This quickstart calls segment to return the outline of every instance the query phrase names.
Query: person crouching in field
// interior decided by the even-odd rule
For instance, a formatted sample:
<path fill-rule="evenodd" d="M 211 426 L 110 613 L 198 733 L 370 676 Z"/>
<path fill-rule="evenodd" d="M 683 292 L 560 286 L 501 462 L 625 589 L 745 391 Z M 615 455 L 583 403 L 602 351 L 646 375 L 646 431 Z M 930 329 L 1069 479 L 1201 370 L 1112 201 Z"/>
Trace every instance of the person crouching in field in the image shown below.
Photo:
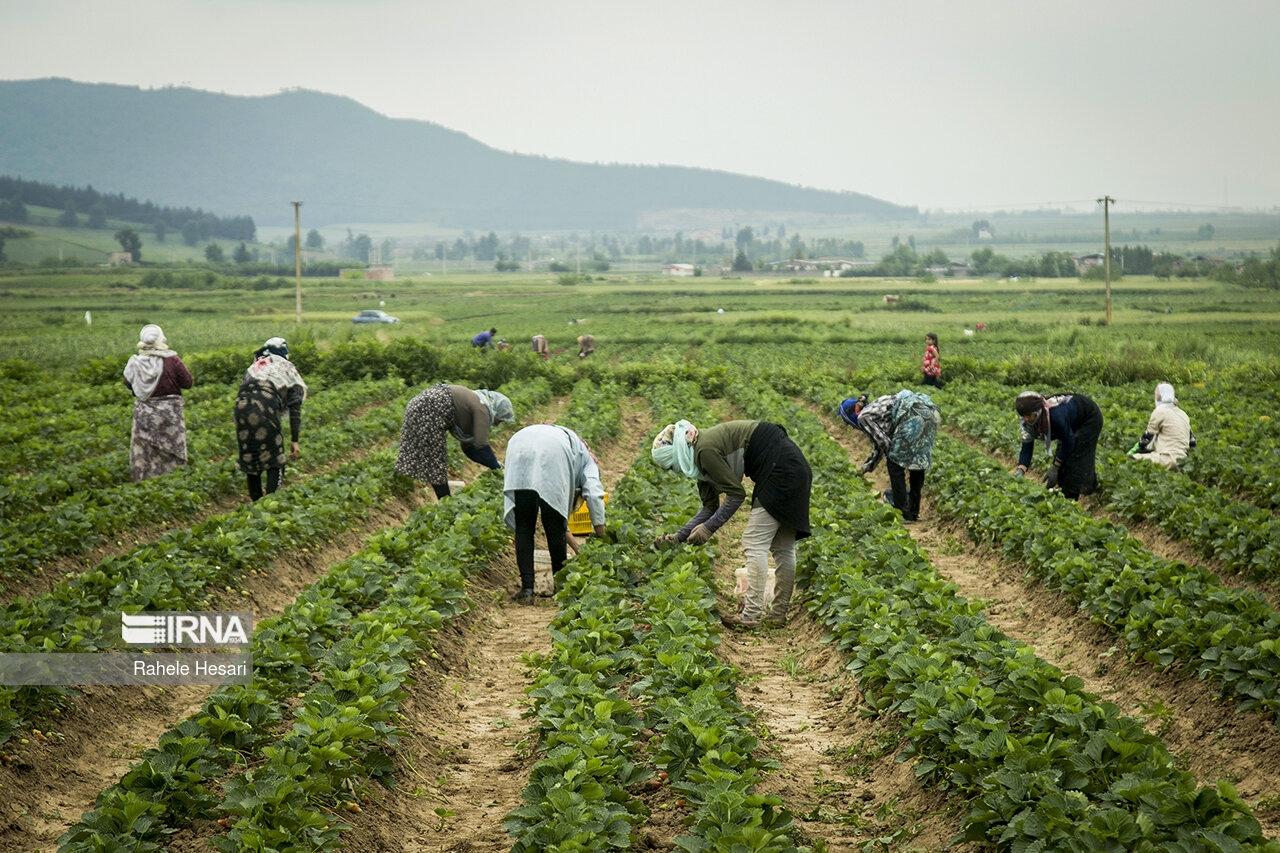
<path fill-rule="evenodd" d="M 867 404 L 866 396 L 846 399 L 839 407 L 839 414 L 846 423 L 864 432 L 872 442 L 872 453 L 859 469 L 864 475 L 873 471 L 882 457 L 886 457 L 891 490 L 885 496 L 908 523 L 918 521 L 925 476 L 932 463 L 932 454 L 940 421 L 940 411 L 928 395 L 904 389 L 894 395 L 885 395 Z"/>
<path fill-rule="evenodd" d="M 234 409 L 238 448 L 238 465 L 246 477 L 249 496 L 255 502 L 265 494 L 274 492 L 281 486 L 287 461 L 298 458 L 302 407 L 306 397 L 307 387 L 297 369 L 288 358 L 288 348 L 285 339 L 273 337 L 254 353 L 254 360 L 246 371 L 239 389 Z M 290 444 L 287 453 L 284 445 L 282 419 L 287 410 L 289 418 Z M 262 478 L 264 472 L 267 476 L 265 487 Z"/>
<path fill-rule="evenodd" d="M 537 354 L 544 360 L 550 357 L 547 338 L 543 335 L 539 334 L 532 337 L 532 351 Z"/>
<path fill-rule="evenodd" d="M 751 629 L 763 623 L 772 626 L 785 625 L 794 584 L 797 541 L 810 535 L 809 512 L 812 472 L 802 452 L 779 424 L 750 420 L 731 421 L 701 430 L 683 420 L 667 425 L 654 440 L 650 453 L 656 465 L 697 480 L 703 507 L 677 532 L 659 538 L 659 547 L 674 543 L 703 544 L 738 511 L 746 496 L 742 481 L 744 475 L 753 479 L 752 512 L 741 542 L 746 558 L 746 591 L 741 614 L 721 619 L 730 628 Z M 776 561 L 776 583 L 772 601 L 766 600 L 769 553 Z"/>
<path fill-rule="evenodd" d="M 1132 458 L 1145 460 L 1173 470 L 1195 445 L 1195 439 L 1191 429 L 1189 417 L 1179 406 L 1173 386 L 1169 383 L 1159 383 L 1154 391 L 1155 407 L 1150 416 L 1144 434 L 1130 451 Z"/>
<path fill-rule="evenodd" d="M 941 378 L 941 371 L 939 353 L 938 338 L 936 334 L 931 332 L 926 334 L 926 344 L 922 364 L 922 384 L 940 388 L 944 388 L 944 383 Z"/>
<path fill-rule="evenodd" d="M 471 339 L 471 343 L 472 347 L 485 349 L 495 347 L 494 339 L 497 333 L 497 328 L 490 328 L 489 330 L 478 333 Z"/>
<path fill-rule="evenodd" d="M 1021 420 L 1022 441 L 1018 464 L 1014 476 L 1023 477 L 1031 464 L 1035 442 L 1042 438 L 1048 451 L 1055 440 L 1059 443 L 1045 478 L 1046 487 L 1060 489 L 1065 497 L 1075 501 L 1081 495 L 1091 495 L 1097 488 L 1096 462 L 1097 446 L 1103 425 L 1103 417 L 1099 408 L 1091 398 L 1081 394 L 1063 394 L 1046 397 L 1036 392 L 1026 391 L 1019 394 L 1015 401 L 1015 408 Z"/>
<path fill-rule="evenodd" d="M 579 349 L 578 358 L 585 358 L 595 352 L 595 343 L 593 335 L 583 335 L 577 338 Z"/>
<path fill-rule="evenodd" d="M 193 387 L 193 377 L 179 356 L 169 347 L 163 331 L 158 325 L 148 324 L 140 332 L 136 353 L 130 357 L 123 371 L 124 383 L 135 396 L 130 452 L 131 479 L 135 482 L 162 475 L 186 464 L 188 460 L 182 391 Z"/>
<path fill-rule="evenodd" d="M 446 435 L 451 432 L 458 439 L 467 458 L 491 469 L 502 467 L 489 444 L 490 429 L 499 423 L 514 421 L 514 411 L 510 399 L 498 392 L 484 389 L 472 390 L 459 385 L 438 384 L 421 392 L 407 404 L 403 421 L 400 447 L 395 469 L 400 474 L 431 485 L 438 499 L 449 495 Z"/>
<path fill-rule="evenodd" d="M 508 441 L 504 471 L 504 520 L 515 533 L 516 557 L 521 579 L 521 588 L 512 599 L 522 604 L 532 603 L 534 594 L 534 533 L 539 514 L 545 531 L 553 575 L 558 577 L 566 559 L 567 521 L 579 501 L 586 500 L 595 534 L 603 535 L 605 531 L 604 491 L 597 462 L 585 442 L 572 430 L 552 424 L 535 424 L 519 430 Z"/>

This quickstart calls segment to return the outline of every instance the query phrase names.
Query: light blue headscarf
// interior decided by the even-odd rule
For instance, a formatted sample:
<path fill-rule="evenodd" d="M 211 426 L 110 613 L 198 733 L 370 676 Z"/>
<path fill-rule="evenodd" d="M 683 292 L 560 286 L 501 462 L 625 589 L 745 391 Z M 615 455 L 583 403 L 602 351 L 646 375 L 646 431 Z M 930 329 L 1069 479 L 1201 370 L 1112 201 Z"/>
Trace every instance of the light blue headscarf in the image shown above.
<path fill-rule="evenodd" d="M 700 473 L 694 460 L 694 450 L 687 440 L 687 432 L 694 426 L 686 420 L 680 420 L 663 428 L 654 440 L 651 451 L 651 457 L 658 466 L 664 469 L 678 472 L 695 479 L 699 477 Z"/>
<path fill-rule="evenodd" d="M 514 421 L 514 413 L 513 404 L 507 396 L 499 392 L 485 389 L 477 389 L 475 392 L 481 399 L 490 413 L 490 426 L 500 423 Z"/>

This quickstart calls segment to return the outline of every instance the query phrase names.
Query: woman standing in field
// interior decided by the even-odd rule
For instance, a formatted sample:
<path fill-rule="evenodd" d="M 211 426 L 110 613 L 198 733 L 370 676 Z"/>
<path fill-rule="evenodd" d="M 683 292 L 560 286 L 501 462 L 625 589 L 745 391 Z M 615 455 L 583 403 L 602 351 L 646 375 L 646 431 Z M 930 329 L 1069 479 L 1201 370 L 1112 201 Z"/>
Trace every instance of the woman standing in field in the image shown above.
<path fill-rule="evenodd" d="M 273 337 L 255 352 L 253 362 L 245 372 L 236 400 L 234 411 L 238 445 L 238 465 L 246 477 L 249 496 L 254 501 L 277 490 L 282 483 L 286 465 L 289 459 L 297 459 L 300 453 L 301 410 L 306 397 L 307 388 L 297 369 L 288 358 L 288 346 L 283 338 Z M 282 418 L 287 410 L 289 418 L 290 442 L 288 452 L 284 445 Z M 265 490 L 262 477 L 266 473 Z"/>
<path fill-rule="evenodd" d="M 165 474 L 188 462 L 182 390 L 193 388 L 193 376 L 178 355 L 170 349 L 162 329 L 158 325 L 148 324 L 141 329 L 136 353 L 130 357 L 123 372 L 125 384 L 135 396 L 130 452 L 131 479 L 136 482 Z"/>
<path fill-rule="evenodd" d="M 551 424 L 536 424 L 521 429 L 508 441 L 504 474 L 504 520 L 515 533 L 516 557 L 521 579 L 521 588 L 513 599 L 522 604 L 532 603 L 534 593 L 534 531 L 540 513 L 549 551 L 553 575 L 558 575 L 566 560 L 567 520 L 580 500 L 586 500 L 595 534 L 603 535 L 605 528 L 604 491 L 597 462 L 585 442 L 572 430 Z"/>
<path fill-rule="evenodd" d="M 1179 407 L 1174 388 L 1170 383 L 1159 383 L 1154 391 L 1155 407 L 1150 416 L 1145 432 L 1130 452 L 1132 458 L 1146 460 L 1173 470 L 1195 445 L 1195 440 L 1191 430 L 1189 416 Z"/>
<path fill-rule="evenodd" d="M 922 365 L 922 384 L 940 388 L 945 387 L 941 377 L 941 371 L 939 355 L 938 338 L 935 333 L 930 332 L 925 335 L 926 345 Z"/>
<path fill-rule="evenodd" d="M 1099 408 L 1091 398 L 1081 394 L 1063 394 L 1046 397 L 1033 391 L 1024 391 L 1016 397 L 1015 408 L 1021 420 L 1022 441 L 1019 462 L 1013 474 L 1023 477 L 1031 464 L 1036 439 L 1042 439 L 1048 451 L 1054 440 L 1059 443 L 1044 481 L 1049 488 L 1059 488 L 1065 497 L 1074 500 L 1080 496 L 1092 494 L 1097 488 L 1096 463 L 1097 445 L 1103 424 L 1103 417 Z"/>
<path fill-rule="evenodd" d="M 886 457 L 891 489 L 887 496 L 891 504 L 902 514 L 904 521 L 913 522 L 918 520 L 924 480 L 932 461 L 932 453 L 940 420 L 939 410 L 929 396 L 904 389 L 895 395 L 885 395 L 867 404 L 866 396 L 846 399 L 839 407 L 839 414 L 846 423 L 864 432 L 872 442 L 872 454 L 859 469 L 865 474 L 874 470 L 882 457 Z"/>
<path fill-rule="evenodd" d="M 797 540 L 809 536 L 809 508 L 812 474 L 804 455 L 779 424 L 750 420 L 729 421 L 701 431 L 684 419 L 664 428 L 654 440 L 650 454 L 657 465 L 697 480 L 703 507 L 678 532 L 661 537 L 658 544 L 683 543 L 702 545 L 732 517 L 747 497 L 741 480 L 744 475 L 753 479 L 752 511 L 742 541 L 746 559 L 746 596 L 741 615 L 723 617 L 726 626 L 752 629 L 763 622 L 775 626 L 785 625 L 794 584 Z M 776 587 L 772 602 L 766 601 L 769 553 L 776 561 Z"/>
<path fill-rule="evenodd" d="M 413 398 L 406 407 L 402 429 L 401 443 L 395 468 L 398 473 L 431 485 L 437 497 L 442 498 L 449 495 L 446 436 L 450 432 L 458 439 L 467 458 L 491 469 L 502 467 L 488 443 L 491 426 L 514 420 L 514 411 L 510 400 L 499 392 L 482 389 L 472 390 L 459 385 L 439 384 L 425 390 Z"/>

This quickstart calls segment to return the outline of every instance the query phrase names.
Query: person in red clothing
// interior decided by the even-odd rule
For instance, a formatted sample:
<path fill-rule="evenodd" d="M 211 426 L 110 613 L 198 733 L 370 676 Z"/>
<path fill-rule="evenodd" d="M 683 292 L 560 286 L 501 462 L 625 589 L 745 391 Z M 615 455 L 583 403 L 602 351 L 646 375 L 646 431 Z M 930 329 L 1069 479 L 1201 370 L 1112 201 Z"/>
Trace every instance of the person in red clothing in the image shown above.
<path fill-rule="evenodd" d="M 162 330 L 158 325 L 148 324 L 141 329 L 136 354 L 130 357 L 123 372 L 124 382 L 135 396 L 130 455 L 131 479 L 136 482 L 165 474 L 187 463 L 187 451 L 182 390 L 193 388 L 193 376 L 177 354 L 170 348 Z"/>
<path fill-rule="evenodd" d="M 926 345 L 922 364 L 923 384 L 941 388 L 945 386 L 941 378 L 941 370 L 939 356 L 938 339 L 935 333 L 926 333 Z"/>

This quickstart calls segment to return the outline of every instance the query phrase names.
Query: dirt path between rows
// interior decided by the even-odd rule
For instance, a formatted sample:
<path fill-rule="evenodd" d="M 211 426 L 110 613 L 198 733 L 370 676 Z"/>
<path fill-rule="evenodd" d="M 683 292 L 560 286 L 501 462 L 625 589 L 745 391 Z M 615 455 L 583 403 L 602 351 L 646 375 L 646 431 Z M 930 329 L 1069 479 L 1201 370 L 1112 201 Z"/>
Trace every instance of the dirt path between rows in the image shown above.
<path fill-rule="evenodd" d="M 893 721 L 869 719 L 859 712 L 861 693 L 845 668 L 846 658 L 826 640 L 822 629 L 801 605 L 797 593 L 786 628 L 723 634 L 722 657 L 742 670 L 738 697 L 759 716 L 765 748 L 781 766 L 767 775 L 758 790 L 778 795 L 795 817 L 799 841 L 822 840 L 827 851 L 861 851 L 865 845 L 898 851 L 937 851 L 962 829 L 961 804 L 949 801 L 938 791 L 924 789 L 915 778 L 910 763 L 898 763 L 896 755 L 905 744 Z M 725 613 L 736 606 L 732 597 L 735 568 L 742 564 L 741 535 L 748 519 L 744 509 L 718 535 L 720 556 L 716 563 L 719 608 Z"/>
<path fill-rule="evenodd" d="M 178 687 L 88 687 L 62 714 L 36 727 L 56 729 L 61 741 L 27 738 L 28 743 L 5 744 L 12 760 L 0 769 L 0 797 L 3 801 L 3 825 L 0 829 L 0 851 L 54 848 L 57 838 L 92 806 L 98 794 L 128 771 L 163 733 L 198 711 L 214 688 L 208 684 Z M 234 592 L 222 596 L 212 607 L 233 610 L 248 609 L 259 620 L 279 613 L 305 588 L 335 564 L 361 550 L 374 533 L 401 525 L 415 509 L 434 498 L 425 486 L 406 499 L 395 499 L 371 511 L 359 528 L 344 532 L 323 546 L 287 553 L 262 569 L 250 571 L 239 583 L 244 593 Z M 543 418 L 561 411 L 566 400 L 558 398 L 534 410 L 533 417 Z M 505 429 L 492 443 L 500 453 L 513 430 Z M 376 448 L 361 448 L 363 455 Z"/>
<path fill-rule="evenodd" d="M 987 619 L 1004 633 L 1031 646 L 1041 658 L 1084 681 L 1085 689 L 1114 704 L 1159 736 L 1201 784 L 1211 785 L 1220 779 L 1230 779 L 1253 809 L 1267 836 L 1275 838 L 1280 831 L 1280 733 L 1273 721 L 1258 714 L 1237 711 L 1203 682 L 1175 671 L 1162 672 L 1127 656 L 1122 639 L 1106 627 L 1092 621 L 1064 597 L 1025 574 L 1024 568 L 1005 559 L 998 553 L 967 538 L 963 529 L 944 520 L 932 505 L 926 481 L 920 521 L 906 527 L 941 576 L 955 584 L 966 598 L 984 601 Z M 871 452 L 866 437 L 828 419 L 824 421 L 856 464 Z M 871 477 L 878 490 L 888 489 L 887 473 L 882 463 Z"/>
<path fill-rule="evenodd" d="M 414 685 L 403 723 L 402 746 L 397 756 L 396 788 L 375 788 L 363 814 L 347 820 L 353 827 L 342 835 L 343 849 L 355 851 L 403 850 L 436 853 L 473 853 L 510 850 L 512 840 L 502 827 L 503 818 L 519 804 L 534 759 L 535 736 L 531 719 L 527 718 L 529 673 L 523 656 L 551 650 L 548 626 L 557 611 L 552 600 L 540 599 L 535 607 L 514 605 L 509 597 L 519 585 L 513 552 L 508 551 L 470 589 L 476 607 L 449 636 L 442 636 L 441 663 Z M 647 406 L 632 398 L 623 406 L 623 427 L 618 440 L 595 447 L 606 489 L 611 491 L 629 468 L 648 432 Z M 560 409 L 543 420 L 563 414 Z M 539 531 L 539 547 L 546 547 Z"/>
<path fill-rule="evenodd" d="M 1202 555 L 1189 543 L 1169 535 L 1151 522 L 1129 520 L 1107 510 L 1098 495 L 1080 498 L 1079 505 L 1096 517 L 1123 528 L 1152 553 L 1169 560 L 1202 567 L 1215 575 L 1227 586 L 1254 591 L 1265 599 L 1273 609 L 1280 609 L 1280 584 L 1253 578 L 1230 569 L 1217 560 Z M 975 439 L 953 427 L 944 427 L 943 432 L 1012 470 L 1018 461 L 1011 455 L 991 451 Z M 1036 477 L 1042 475 L 1034 470 L 1027 476 Z"/>

